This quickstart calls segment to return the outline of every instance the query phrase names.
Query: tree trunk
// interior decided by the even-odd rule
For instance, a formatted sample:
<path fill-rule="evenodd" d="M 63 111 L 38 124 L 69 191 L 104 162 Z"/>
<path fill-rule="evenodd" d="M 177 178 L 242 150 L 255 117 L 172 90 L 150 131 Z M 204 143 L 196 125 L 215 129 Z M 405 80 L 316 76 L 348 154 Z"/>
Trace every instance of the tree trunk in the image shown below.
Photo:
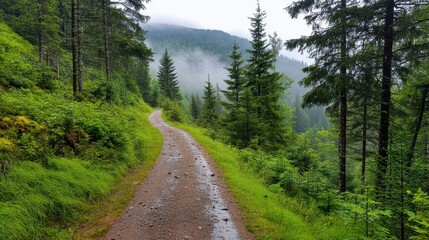
<path fill-rule="evenodd" d="M 73 59 L 72 63 L 73 67 L 73 83 L 72 81 L 73 87 L 73 95 L 75 98 L 78 88 L 78 47 L 77 34 L 76 13 L 76 1 L 79 1 L 77 0 L 71 0 L 71 21 L 72 45 L 72 59 Z"/>
<path fill-rule="evenodd" d="M 390 119 L 391 86 L 392 80 L 392 70 L 393 48 L 393 38 L 394 34 L 393 32 L 394 14 L 395 0 L 385 0 L 385 7 L 384 40 L 383 72 L 380 99 L 380 116 L 378 157 L 377 162 L 375 188 L 376 186 L 376 194 L 379 195 L 384 191 L 384 175 L 386 174 L 388 162 L 389 129 Z"/>
<path fill-rule="evenodd" d="M 42 33 L 42 24 L 43 20 L 42 15 L 42 5 L 40 1 L 38 1 L 38 15 L 37 24 L 37 28 L 38 34 L 37 32 L 38 42 L 38 46 L 39 62 L 42 63 L 43 61 L 43 47 L 42 38 L 43 40 Z"/>
<path fill-rule="evenodd" d="M 109 4 L 106 2 L 110 0 L 101 0 L 102 4 L 103 18 L 103 32 L 105 56 L 105 67 L 106 81 L 109 81 L 110 79 L 110 56 L 109 37 L 108 17 L 108 14 Z"/>
<path fill-rule="evenodd" d="M 425 86 L 425 88 L 423 90 L 423 95 L 421 101 L 419 110 L 419 114 L 418 118 L 416 122 L 416 126 L 414 134 L 412 140 L 410 148 L 408 153 L 406 165 L 409 167 L 412 165 L 412 160 L 414 156 L 414 153 L 417 142 L 418 135 L 420 131 L 424 114 L 426 104 L 426 100 L 429 86 Z"/>
<path fill-rule="evenodd" d="M 77 0 L 76 4 L 77 16 L 77 41 L 78 69 L 78 91 L 82 93 L 83 88 L 82 84 L 83 78 L 82 74 L 83 74 L 82 49 L 82 27 L 81 8 L 81 0 Z"/>
<path fill-rule="evenodd" d="M 347 52 L 347 36 L 345 23 L 346 19 L 343 19 L 342 25 L 341 48 L 341 59 L 340 76 L 341 80 L 340 99 L 340 125 L 339 148 L 339 192 L 342 193 L 346 191 L 346 147 L 347 125 L 347 68 L 346 64 Z M 346 8 L 346 0 L 341 0 L 341 8 L 344 9 Z"/>
<path fill-rule="evenodd" d="M 365 184 L 366 176 L 366 166 L 367 146 L 367 139 L 368 119 L 368 105 L 367 100 L 368 102 L 368 97 L 366 94 L 364 97 L 364 101 L 363 117 L 362 122 L 363 120 L 362 131 L 362 157 L 361 176 L 361 180 L 362 184 Z"/>

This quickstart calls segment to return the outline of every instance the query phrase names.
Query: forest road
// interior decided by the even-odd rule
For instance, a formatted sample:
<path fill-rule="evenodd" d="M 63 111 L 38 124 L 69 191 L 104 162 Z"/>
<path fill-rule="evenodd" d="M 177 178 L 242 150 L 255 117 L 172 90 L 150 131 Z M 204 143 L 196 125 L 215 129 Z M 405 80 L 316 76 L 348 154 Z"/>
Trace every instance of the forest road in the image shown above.
<path fill-rule="evenodd" d="M 161 117 L 161 111 L 158 110 L 151 114 L 149 118 L 152 124 L 160 131 L 164 138 L 162 150 L 156 162 L 147 179 L 142 182 L 137 191 L 135 197 L 129 204 L 124 212 L 111 227 L 103 239 L 110 240 L 132 239 L 167 240 L 193 239 L 197 240 L 210 239 L 241 239 L 245 240 L 254 238 L 246 229 L 237 205 L 228 191 L 222 178 L 214 163 L 198 143 L 186 132 L 166 124 Z"/>

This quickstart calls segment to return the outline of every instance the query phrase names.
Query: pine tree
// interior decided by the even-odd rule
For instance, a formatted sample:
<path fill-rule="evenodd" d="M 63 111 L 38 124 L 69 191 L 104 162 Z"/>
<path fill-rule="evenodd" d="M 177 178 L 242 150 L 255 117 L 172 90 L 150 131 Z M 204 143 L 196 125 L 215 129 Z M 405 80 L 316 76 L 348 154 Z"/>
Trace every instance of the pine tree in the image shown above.
<path fill-rule="evenodd" d="M 304 106 L 335 104 L 331 106 L 338 108 L 339 114 L 339 139 L 338 143 L 339 153 L 339 192 L 346 192 L 346 151 L 347 147 L 346 143 L 347 135 L 347 100 L 349 89 L 349 77 L 347 71 L 350 70 L 348 63 L 350 44 L 347 40 L 353 30 L 346 31 L 349 27 L 347 15 L 348 7 L 345 0 L 327 1 L 313 1 L 303 0 L 294 2 L 288 9 L 291 16 L 296 17 L 302 13 L 306 13 L 307 24 L 313 26 L 313 34 L 310 36 L 288 41 L 286 46 L 290 49 L 309 49 L 311 56 L 315 57 L 315 64 L 303 70 L 309 74 L 302 82 L 303 86 L 314 88 L 304 96 Z M 321 22 L 327 23 L 327 26 L 322 26 Z M 316 19 L 319 21 L 315 24 L 313 20 Z"/>
<path fill-rule="evenodd" d="M 206 85 L 204 88 L 204 93 L 203 100 L 204 100 L 201 114 L 201 118 L 204 126 L 212 127 L 216 125 L 217 124 L 218 116 L 216 113 L 216 101 L 217 103 L 216 95 L 216 91 L 213 85 L 210 81 L 210 75 L 208 75 L 208 82 L 207 80 Z"/>
<path fill-rule="evenodd" d="M 252 49 L 248 50 L 249 56 L 246 77 L 248 81 L 247 85 L 250 89 L 254 97 L 255 110 L 259 123 L 249 127 L 253 128 L 251 132 L 255 134 L 252 138 L 257 141 L 259 146 L 266 150 L 276 150 L 283 146 L 286 141 L 285 136 L 287 131 L 286 126 L 284 110 L 279 101 L 283 93 L 284 87 L 282 82 L 283 75 L 274 71 L 276 58 L 274 51 L 270 49 L 266 37 L 264 20 L 266 13 L 262 11 L 258 2 L 256 12 L 251 19 L 251 33 L 252 39 L 251 41 Z"/>
<path fill-rule="evenodd" d="M 198 119 L 199 116 L 201 112 L 201 101 L 199 96 L 197 95 L 199 94 L 192 94 L 191 97 L 191 115 L 194 120 Z"/>
<path fill-rule="evenodd" d="M 151 77 L 149 71 L 149 61 L 147 60 L 138 60 L 137 63 L 135 71 L 135 78 L 140 91 L 141 96 L 143 100 L 147 103 L 149 103 L 151 98 L 150 94 L 151 90 L 150 87 Z"/>
<path fill-rule="evenodd" d="M 105 0 L 101 0 L 102 21 L 101 22 L 103 31 L 104 60 L 106 80 L 109 81 L 111 74 L 111 36 L 112 22 L 115 19 L 111 19 L 111 14 L 110 14 L 112 6 L 120 6 L 119 9 L 121 9 L 124 15 L 129 21 L 128 25 L 130 26 L 130 29 L 134 28 L 138 29 L 140 27 L 132 26 L 133 24 L 138 26 L 139 23 L 144 23 L 148 21 L 149 17 L 141 14 L 141 10 L 143 10 L 146 8 L 145 3 L 149 3 L 149 0 L 123 0 L 115 1 Z"/>
<path fill-rule="evenodd" d="M 158 73 L 158 80 L 159 86 L 163 95 L 173 101 L 179 101 L 183 98 L 182 97 L 180 93 L 179 84 L 177 79 L 177 75 L 175 72 L 174 62 L 173 61 L 169 55 L 167 50 L 166 49 L 160 61 L 160 65 Z"/>
<path fill-rule="evenodd" d="M 242 119 L 243 106 L 243 94 L 245 86 L 246 81 L 244 75 L 244 70 L 242 66 L 244 61 L 241 58 L 241 54 L 239 50 L 239 45 L 235 42 L 233 45 L 231 54 L 229 56 L 231 60 L 230 66 L 226 68 L 229 73 L 229 79 L 224 80 L 227 85 L 227 89 L 222 91 L 226 99 L 222 104 L 226 111 L 226 115 L 224 121 L 226 126 L 227 133 L 231 143 L 235 145 L 239 142 L 243 142 L 244 134 L 242 130 L 243 129 L 242 125 L 245 124 L 245 119 Z"/>
<path fill-rule="evenodd" d="M 295 116 L 295 124 L 294 128 L 296 132 L 306 132 L 306 131 L 310 126 L 310 119 L 308 114 L 301 106 L 301 99 L 299 95 L 296 95 L 294 104 Z"/>

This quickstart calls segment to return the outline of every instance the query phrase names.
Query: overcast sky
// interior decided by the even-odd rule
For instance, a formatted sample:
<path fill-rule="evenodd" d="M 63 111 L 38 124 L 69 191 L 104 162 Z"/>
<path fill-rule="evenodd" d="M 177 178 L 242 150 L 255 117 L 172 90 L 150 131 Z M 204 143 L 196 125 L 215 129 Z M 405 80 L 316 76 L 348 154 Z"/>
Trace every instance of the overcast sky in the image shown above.
<path fill-rule="evenodd" d="M 147 10 L 143 13 L 151 17 L 150 23 L 164 23 L 175 24 L 193 28 L 221 30 L 232 34 L 250 39 L 250 32 L 249 34 L 250 22 L 249 17 L 253 16 L 257 5 L 257 0 L 152 0 L 147 5 Z M 260 0 L 261 9 L 266 11 L 267 17 L 265 21 L 267 34 L 271 34 L 276 31 L 283 40 L 291 39 L 310 34 L 311 30 L 302 19 L 291 19 L 285 9 L 293 0 Z M 306 61 L 308 60 L 297 52 L 286 54 L 297 59 Z"/>

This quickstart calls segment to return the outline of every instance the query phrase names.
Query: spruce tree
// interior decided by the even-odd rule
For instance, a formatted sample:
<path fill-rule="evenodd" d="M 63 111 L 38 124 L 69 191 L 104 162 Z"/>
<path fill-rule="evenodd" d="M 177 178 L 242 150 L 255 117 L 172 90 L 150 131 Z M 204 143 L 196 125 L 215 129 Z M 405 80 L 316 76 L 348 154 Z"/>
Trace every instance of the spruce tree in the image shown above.
<path fill-rule="evenodd" d="M 161 91 L 165 97 L 173 101 L 179 101 L 183 98 L 182 97 L 180 93 L 179 84 L 177 79 L 177 75 L 175 72 L 174 62 L 173 61 L 169 55 L 167 50 L 166 49 L 160 61 L 160 65 L 157 77 L 158 77 L 158 81 Z"/>
<path fill-rule="evenodd" d="M 143 100 L 147 103 L 149 103 L 151 98 L 150 94 L 151 90 L 150 87 L 151 77 L 149 71 L 149 60 L 138 60 L 135 68 L 135 78 L 140 91 L 141 96 Z"/>
<path fill-rule="evenodd" d="M 204 99 L 201 115 L 201 119 L 204 126 L 213 127 L 217 122 L 218 116 L 216 113 L 216 104 L 217 100 L 216 95 L 216 91 L 213 85 L 210 81 L 210 74 L 208 77 L 208 82 L 207 80 L 206 85 L 204 88 L 204 92 L 203 101 Z"/>
<path fill-rule="evenodd" d="M 282 83 L 283 75 L 274 71 L 276 58 L 275 52 L 271 50 L 266 36 L 264 20 L 266 13 L 262 11 L 258 2 L 256 12 L 251 19 L 251 33 L 252 39 L 251 41 L 252 49 L 248 50 L 249 56 L 246 77 L 248 81 L 247 85 L 250 89 L 253 95 L 255 108 L 252 110 L 256 113 L 258 120 L 258 124 L 250 126 L 252 134 L 255 134 L 250 137 L 257 141 L 259 146 L 266 150 L 276 150 L 285 145 L 286 126 L 285 123 L 285 116 L 283 107 L 279 101 L 283 93 L 284 87 Z"/>
<path fill-rule="evenodd" d="M 191 97 L 191 115 L 194 120 L 198 119 L 199 116 L 201 112 L 201 101 L 199 96 L 197 95 L 199 94 L 192 94 Z"/>
<path fill-rule="evenodd" d="M 242 109 L 243 101 L 242 97 L 245 86 L 245 79 L 244 75 L 243 62 L 244 62 L 241 58 L 241 54 L 239 50 L 239 45 L 235 42 L 233 45 L 231 54 L 229 56 L 231 60 L 231 65 L 226 68 L 229 73 L 229 79 L 224 80 L 227 85 L 227 89 L 222 91 L 226 99 L 222 104 L 226 111 L 225 119 L 224 120 L 227 133 L 229 139 L 232 144 L 237 145 L 237 142 L 242 142 L 243 135 L 242 126 L 246 121 L 242 118 Z"/>
<path fill-rule="evenodd" d="M 314 87 L 304 97 L 304 106 L 311 106 L 316 105 L 321 106 L 335 103 L 331 106 L 335 108 L 333 112 L 339 111 L 339 139 L 338 143 L 339 161 L 339 192 L 346 192 L 346 151 L 347 147 L 346 143 L 347 135 L 347 100 L 349 89 L 349 76 L 347 71 L 350 70 L 348 63 L 350 44 L 346 41 L 354 29 L 346 30 L 351 28 L 348 19 L 347 11 L 348 7 L 345 0 L 327 1 L 311 1 L 304 0 L 294 2 L 288 9 L 291 16 L 296 17 L 302 13 L 307 14 L 305 18 L 308 24 L 313 26 L 313 35 L 287 41 L 287 47 L 290 49 L 310 50 L 310 55 L 315 58 L 315 63 L 303 70 L 309 74 L 301 83 L 307 87 Z"/>

